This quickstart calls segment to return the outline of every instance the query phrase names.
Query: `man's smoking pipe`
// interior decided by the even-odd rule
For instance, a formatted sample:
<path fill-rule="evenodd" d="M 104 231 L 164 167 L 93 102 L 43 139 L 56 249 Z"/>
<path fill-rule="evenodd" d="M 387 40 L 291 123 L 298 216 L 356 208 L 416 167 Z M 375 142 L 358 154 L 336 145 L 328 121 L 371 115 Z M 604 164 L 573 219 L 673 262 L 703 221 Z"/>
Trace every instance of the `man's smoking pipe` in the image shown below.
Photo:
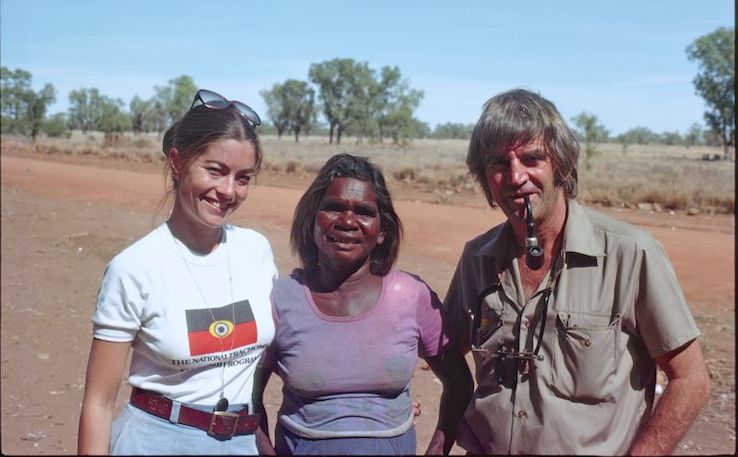
<path fill-rule="evenodd" d="M 524 199 L 526 206 L 526 214 L 527 236 L 525 241 L 526 249 L 526 264 L 532 269 L 537 269 L 541 267 L 543 263 L 543 251 L 538 244 L 538 239 L 535 232 L 535 225 L 533 215 L 532 207 L 529 196 L 525 195 Z"/>

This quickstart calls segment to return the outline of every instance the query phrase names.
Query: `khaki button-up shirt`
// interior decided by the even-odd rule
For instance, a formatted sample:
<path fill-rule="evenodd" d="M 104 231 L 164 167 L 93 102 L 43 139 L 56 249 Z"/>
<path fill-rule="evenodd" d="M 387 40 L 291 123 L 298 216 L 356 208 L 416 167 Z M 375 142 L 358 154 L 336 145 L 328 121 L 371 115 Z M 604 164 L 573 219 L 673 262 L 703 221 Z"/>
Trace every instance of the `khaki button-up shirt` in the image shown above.
<path fill-rule="evenodd" d="M 479 349 L 474 351 L 477 387 L 459 431 L 458 443 L 469 451 L 481 453 L 584 454 L 621 454 L 627 451 L 642 423 L 649 417 L 654 397 L 656 366 L 653 358 L 678 348 L 700 335 L 672 267 L 661 245 L 645 232 L 569 201 L 562 253 L 535 293 L 526 301 L 520 279 L 513 232 L 507 222 L 467 243 L 445 300 L 446 310 L 463 336 L 468 334 Z M 543 360 L 502 357 L 499 351 L 534 354 Z M 472 327 L 469 312 L 478 316 L 478 338 Z"/>

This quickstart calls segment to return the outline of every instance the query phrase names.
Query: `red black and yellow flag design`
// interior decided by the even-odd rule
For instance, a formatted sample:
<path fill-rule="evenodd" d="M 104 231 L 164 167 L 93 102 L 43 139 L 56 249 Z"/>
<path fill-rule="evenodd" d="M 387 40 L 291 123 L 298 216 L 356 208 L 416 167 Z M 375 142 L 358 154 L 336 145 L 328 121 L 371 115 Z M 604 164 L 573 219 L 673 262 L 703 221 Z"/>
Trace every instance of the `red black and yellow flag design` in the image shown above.
<path fill-rule="evenodd" d="M 245 300 L 219 308 L 186 310 L 186 315 L 190 355 L 194 356 L 238 348 L 253 343 L 257 342 L 257 327 L 249 301 Z"/>

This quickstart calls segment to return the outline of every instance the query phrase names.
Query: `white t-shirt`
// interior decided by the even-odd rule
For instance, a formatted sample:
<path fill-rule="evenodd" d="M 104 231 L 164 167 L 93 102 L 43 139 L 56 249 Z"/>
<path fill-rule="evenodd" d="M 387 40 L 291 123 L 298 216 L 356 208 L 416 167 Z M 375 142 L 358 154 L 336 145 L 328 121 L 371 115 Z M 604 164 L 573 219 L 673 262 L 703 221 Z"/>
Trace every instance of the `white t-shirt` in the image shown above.
<path fill-rule="evenodd" d="M 180 402 L 208 405 L 216 404 L 222 390 L 231 404 L 242 403 L 252 404 L 254 374 L 258 360 L 264 350 L 272 341 L 275 332 L 269 297 L 277 272 L 269 242 L 261 234 L 249 229 L 226 226 L 221 244 L 210 254 L 200 255 L 191 251 L 172 235 L 167 224 L 163 224 L 113 258 L 108 265 L 99 291 L 96 311 L 92 318 L 95 338 L 115 342 L 132 342 L 133 351 L 128 382 L 133 386 L 157 392 Z M 229 281 L 229 258 L 232 281 Z"/>

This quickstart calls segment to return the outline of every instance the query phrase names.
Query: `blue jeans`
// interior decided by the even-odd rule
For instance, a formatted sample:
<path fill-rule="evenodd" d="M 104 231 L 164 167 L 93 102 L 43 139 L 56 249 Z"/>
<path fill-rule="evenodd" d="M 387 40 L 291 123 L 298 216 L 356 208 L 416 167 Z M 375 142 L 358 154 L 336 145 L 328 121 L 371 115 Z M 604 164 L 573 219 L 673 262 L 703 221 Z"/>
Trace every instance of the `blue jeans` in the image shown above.
<path fill-rule="evenodd" d="M 416 455 L 416 436 L 414 424 L 403 434 L 395 437 L 385 438 L 347 438 L 313 439 L 304 438 L 291 432 L 277 422 L 275 433 L 275 449 L 278 455 Z"/>
<path fill-rule="evenodd" d="M 254 434 L 240 435 L 221 440 L 210 436 L 205 431 L 184 425 L 176 424 L 148 413 L 137 408 L 129 403 L 123 409 L 112 425 L 110 444 L 110 455 L 231 455 L 235 454 L 246 455 L 258 455 Z"/>

